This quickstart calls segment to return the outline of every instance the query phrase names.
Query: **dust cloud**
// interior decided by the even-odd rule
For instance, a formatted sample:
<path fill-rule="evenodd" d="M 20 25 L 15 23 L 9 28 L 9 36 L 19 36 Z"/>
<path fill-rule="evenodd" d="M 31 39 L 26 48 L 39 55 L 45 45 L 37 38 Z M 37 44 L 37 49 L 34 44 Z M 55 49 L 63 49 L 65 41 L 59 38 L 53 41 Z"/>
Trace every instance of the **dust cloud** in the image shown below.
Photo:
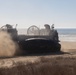
<path fill-rule="evenodd" d="M 15 56 L 18 52 L 18 45 L 12 40 L 10 35 L 6 32 L 2 31 L 0 31 L 0 57 L 10 57 Z"/>

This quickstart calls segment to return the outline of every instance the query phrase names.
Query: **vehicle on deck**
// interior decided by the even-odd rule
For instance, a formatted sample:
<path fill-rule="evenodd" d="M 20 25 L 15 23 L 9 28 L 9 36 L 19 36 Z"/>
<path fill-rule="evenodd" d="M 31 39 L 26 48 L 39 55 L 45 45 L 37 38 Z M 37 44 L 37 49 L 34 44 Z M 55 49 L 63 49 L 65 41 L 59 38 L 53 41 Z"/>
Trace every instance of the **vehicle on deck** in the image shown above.
<path fill-rule="evenodd" d="M 45 29 L 41 29 L 34 25 L 29 27 L 27 30 L 27 35 L 18 35 L 18 32 L 16 28 L 13 28 L 13 26 L 8 24 L 7 24 L 1 27 L 2 32 L 3 31 L 7 31 L 11 36 L 14 41 L 17 42 L 21 50 L 23 50 L 24 54 L 29 53 L 35 53 L 36 52 L 37 53 L 42 52 L 40 53 L 47 52 L 59 52 L 61 48 L 61 46 L 59 42 L 59 39 L 54 39 L 55 37 L 55 32 L 52 33 L 52 36 L 50 31 L 50 35 L 46 35 L 45 32 L 46 34 Z"/>

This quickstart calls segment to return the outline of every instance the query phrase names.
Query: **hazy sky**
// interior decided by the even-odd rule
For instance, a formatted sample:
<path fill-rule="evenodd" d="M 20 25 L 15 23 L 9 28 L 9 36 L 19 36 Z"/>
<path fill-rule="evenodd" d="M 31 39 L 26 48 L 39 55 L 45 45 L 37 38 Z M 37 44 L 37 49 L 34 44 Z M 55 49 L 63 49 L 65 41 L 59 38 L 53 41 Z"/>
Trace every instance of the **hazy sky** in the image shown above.
<path fill-rule="evenodd" d="M 54 23 L 56 28 L 61 28 L 65 27 L 64 28 L 68 27 L 69 29 L 69 27 L 76 28 L 76 0 L 0 0 L 0 27 L 5 24 L 18 24 L 18 28 L 21 28 L 19 27 L 23 28 L 28 27 L 32 25 L 37 25 L 39 28 L 39 26 L 42 27 L 45 25 L 43 24 L 50 24 L 50 25 Z"/>

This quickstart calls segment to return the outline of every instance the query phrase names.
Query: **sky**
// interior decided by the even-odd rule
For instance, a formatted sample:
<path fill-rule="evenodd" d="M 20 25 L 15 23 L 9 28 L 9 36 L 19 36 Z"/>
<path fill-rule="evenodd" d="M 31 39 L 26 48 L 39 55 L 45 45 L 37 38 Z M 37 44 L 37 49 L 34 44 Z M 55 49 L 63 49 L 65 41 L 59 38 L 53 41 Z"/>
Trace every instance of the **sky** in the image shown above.
<path fill-rule="evenodd" d="M 18 28 L 27 28 L 32 25 L 37 25 L 39 27 L 44 27 L 44 24 L 49 24 L 51 26 L 53 24 L 55 24 L 55 28 L 76 28 L 76 0 L 0 0 L 0 28 L 2 25 L 9 24 L 15 25 L 18 24 Z"/>

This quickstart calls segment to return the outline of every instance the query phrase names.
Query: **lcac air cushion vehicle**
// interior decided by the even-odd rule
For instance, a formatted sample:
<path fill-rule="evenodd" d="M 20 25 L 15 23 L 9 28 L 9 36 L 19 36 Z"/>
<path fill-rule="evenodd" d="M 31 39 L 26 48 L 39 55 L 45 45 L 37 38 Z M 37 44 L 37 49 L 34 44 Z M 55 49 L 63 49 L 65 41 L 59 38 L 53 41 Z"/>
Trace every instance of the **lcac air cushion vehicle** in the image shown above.
<path fill-rule="evenodd" d="M 11 36 L 13 41 L 17 42 L 21 50 L 23 50 L 24 54 L 29 53 L 33 53 L 37 52 L 35 53 L 42 52 L 40 53 L 47 52 L 59 52 L 61 48 L 61 45 L 59 44 L 58 33 L 55 31 L 57 30 L 52 30 L 50 31 L 50 35 L 47 35 L 47 30 L 45 29 L 41 29 L 34 25 L 29 27 L 27 30 L 27 34 L 25 35 L 18 35 L 18 33 L 17 29 L 12 27 L 12 25 L 7 24 L 3 26 L 0 28 L 4 31 L 7 31 Z M 56 36 L 57 35 L 57 38 Z"/>

